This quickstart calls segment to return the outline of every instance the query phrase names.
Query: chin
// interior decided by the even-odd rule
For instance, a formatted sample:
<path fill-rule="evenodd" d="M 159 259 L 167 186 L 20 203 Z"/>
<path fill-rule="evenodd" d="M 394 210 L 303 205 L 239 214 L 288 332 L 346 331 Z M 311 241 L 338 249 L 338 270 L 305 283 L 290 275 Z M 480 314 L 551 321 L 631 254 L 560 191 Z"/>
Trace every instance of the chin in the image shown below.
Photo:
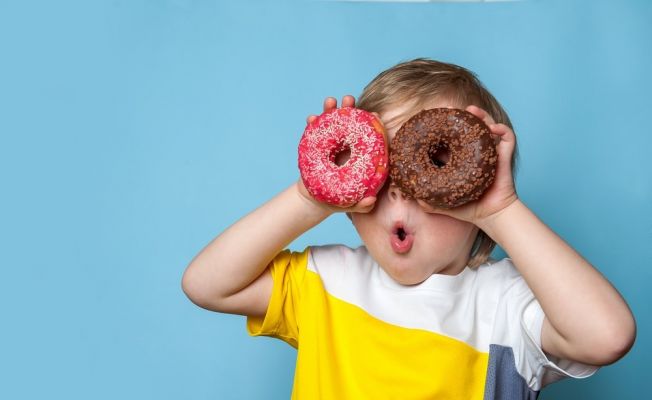
<path fill-rule="evenodd" d="M 410 286 L 417 285 L 425 281 L 426 279 L 424 278 L 422 279 L 410 279 L 406 280 L 402 279 L 394 279 L 400 284 L 406 286 Z"/>
<path fill-rule="evenodd" d="M 398 277 L 392 276 L 393 279 L 400 284 L 406 286 L 410 286 L 419 284 L 425 281 L 428 278 L 423 278 L 403 277 Z"/>
<path fill-rule="evenodd" d="M 429 276 L 420 276 L 423 274 L 416 274 L 414 270 L 405 265 L 399 265 L 395 264 L 389 268 L 384 268 L 385 271 L 393 280 L 402 285 L 406 285 L 407 286 L 419 284 L 425 281 Z"/>

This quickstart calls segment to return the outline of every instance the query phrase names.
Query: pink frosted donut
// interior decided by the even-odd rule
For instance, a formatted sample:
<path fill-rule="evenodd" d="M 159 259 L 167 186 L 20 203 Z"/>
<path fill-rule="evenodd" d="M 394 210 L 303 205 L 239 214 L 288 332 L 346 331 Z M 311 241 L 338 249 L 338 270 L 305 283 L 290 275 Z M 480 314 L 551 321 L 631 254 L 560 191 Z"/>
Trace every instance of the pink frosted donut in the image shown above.
<path fill-rule="evenodd" d="M 316 200 L 330 204 L 344 207 L 352 205 L 369 196 L 374 196 L 379 191 L 388 175 L 388 159 L 384 128 L 380 122 L 372 113 L 354 107 L 342 107 L 323 113 L 307 126 L 300 141 L 298 162 L 302 180 L 308 191 Z M 344 164 L 338 165 L 338 155 L 350 153 L 350 157 Z"/>

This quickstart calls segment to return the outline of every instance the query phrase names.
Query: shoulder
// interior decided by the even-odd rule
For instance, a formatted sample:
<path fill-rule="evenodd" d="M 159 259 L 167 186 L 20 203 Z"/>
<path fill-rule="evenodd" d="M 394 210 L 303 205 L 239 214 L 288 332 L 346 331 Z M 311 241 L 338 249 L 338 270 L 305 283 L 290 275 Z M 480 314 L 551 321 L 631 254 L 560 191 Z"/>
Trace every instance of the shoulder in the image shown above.
<path fill-rule="evenodd" d="M 331 244 L 329 245 L 314 246 L 310 247 L 310 256 L 308 262 L 308 269 L 318 273 L 325 272 L 332 267 L 339 268 L 350 266 L 370 265 L 373 261 L 365 246 L 360 246 L 356 248 L 352 248 L 341 244 Z"/>
<path fill-rule="evenodd" d="M 365 246 L 361 246 L 354 248 L 339 244 L 327 245 L 311 247 L 310 256 L 308 260 L 307 270 L 318 275 L 320 280 L 329 293 L 341 293 L 343 290 L 347 292 L 351 291 L 360 290 L 359 286 L 368 281 L 376 268 L 376 265 Z"/>
<path fill-rule="evenodd" d="M 488 261 L 476 268 L 477 275 L 479 284 L 488 286 L 503 294 L 506 292 L 521 292 L 529 289 L 523 277 L 517 269 L 510 258 L 504 258 L 499 260 L 490 258 Z"/>
<path fill-rule="evenodd" d="M 489 258 L 487 261 L 476 268 L 478 272 L 487 276 L 496 277 L 501 277 L 506 278 L 513 277 L 519 275 L 518 271 L 510 258 L 506 258 L 500 259 Z"/>

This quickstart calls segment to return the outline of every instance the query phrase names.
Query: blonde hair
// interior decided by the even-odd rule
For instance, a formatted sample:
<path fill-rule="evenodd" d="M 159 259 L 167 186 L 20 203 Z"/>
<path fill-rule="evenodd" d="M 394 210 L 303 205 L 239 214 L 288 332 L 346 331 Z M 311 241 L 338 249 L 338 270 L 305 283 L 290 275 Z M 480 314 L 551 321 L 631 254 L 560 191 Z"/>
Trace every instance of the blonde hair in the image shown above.
<path fill-rule="evenodd" d="M 500 104 L 484 86 L 473 72 L 456 65 L 423 58 L 419 58 L 400 63 L 382 72 L 366 86 L 356 102 L 356 107 L 372 112 L 384 113 L 389 108 L 408 103 L 412 104 L 409 111 L 403 116 L 405 120 L 425 108 L 430 103 L 436 100 L 446 100 L 456 107 L 463 109 L 470 105 L 475 105 L 487 111 L 493 118 L 495 122 L 504 124 L 513 129 L 511 122 L 507 114 Z M 474 268 L 487 261 L 496 244 L 484 231 L 479 230 L 471 250 L 468 266 Z M 515 177 L 518 152 L 516 147 L 512 156 L 512 173 Z"/>

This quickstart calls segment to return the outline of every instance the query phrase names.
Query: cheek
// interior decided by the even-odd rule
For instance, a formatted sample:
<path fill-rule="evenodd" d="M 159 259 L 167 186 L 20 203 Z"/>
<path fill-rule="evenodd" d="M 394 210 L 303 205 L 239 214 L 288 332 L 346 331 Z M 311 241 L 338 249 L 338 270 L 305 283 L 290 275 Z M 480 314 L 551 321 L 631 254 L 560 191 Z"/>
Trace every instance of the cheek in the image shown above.
<path fill-rule="evenodd" d="M 382 227 L 378 219 L 378 214 L 374 212 L 369 213 L 356 213 L 352 214 L 352 221 L 354 226 L 360 237 L 367 246 L 371 245 L 373 246 L 381 241 Z"/>
<path fill-rule="evenodd" d="M 430 234 L 437 237 L 439 241 L 447 244 L 450 246 L 457 246 L 465 244 L 469 240 L 473 240 L 477 228 L 471 223 L 455 219 L 444 215 L 432 214 L 428 214 L 428 223 Z"/>
<path fill-rule="evenodd" d="M 374 221 L 370 214 L 352 213 L 351 219 L 354 226 L 360 235 L 365 235 L 373 231 Z"/>

